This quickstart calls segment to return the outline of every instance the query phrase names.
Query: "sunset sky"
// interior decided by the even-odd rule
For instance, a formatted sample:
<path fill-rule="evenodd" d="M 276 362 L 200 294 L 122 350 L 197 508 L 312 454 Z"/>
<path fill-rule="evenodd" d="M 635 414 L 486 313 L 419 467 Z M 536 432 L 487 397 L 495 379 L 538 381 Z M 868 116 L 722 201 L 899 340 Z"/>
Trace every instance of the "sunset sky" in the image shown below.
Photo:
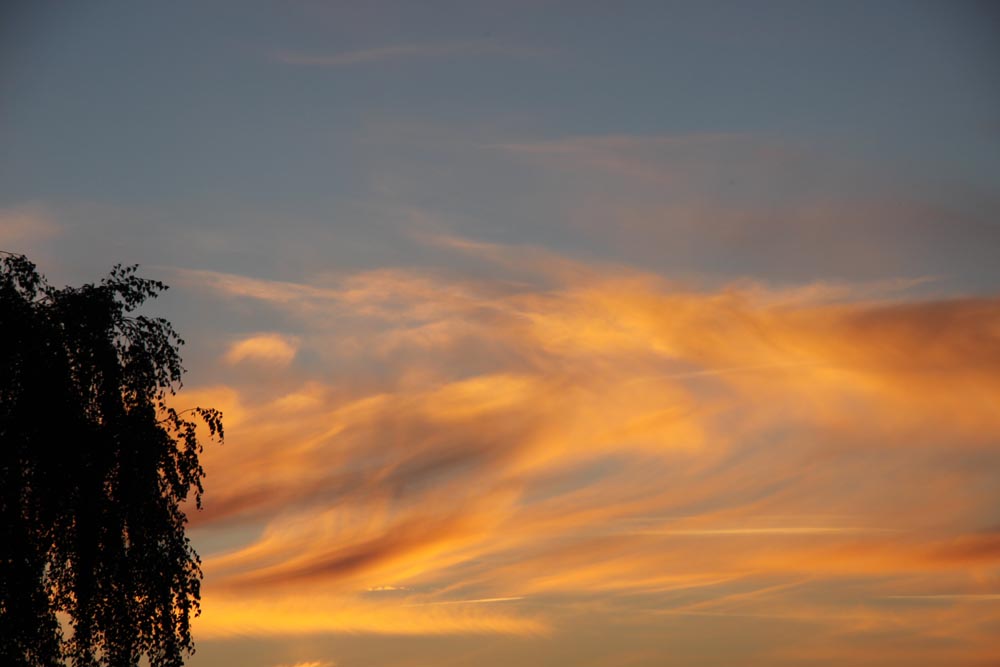
<path fill-rule="evenodd" d="M 1000 664 L 1000 6 L 990 2 L 324 2 L 115 2 L 5 2 L 0 10 L 0 249 L 25 253 L 58 285 L 98 280 L 115 262 L 142 264 L 142 274 L 173 286 L 147 310 L 170 319 L 185 338 L 186 382 L 176 404 L 223 409 L 228 441 L 205 448 L 206 508 L 190 512 L 190 536 L 203 558 L 205 578 L 192 667 L 703 667 L 980 666 Z"/>

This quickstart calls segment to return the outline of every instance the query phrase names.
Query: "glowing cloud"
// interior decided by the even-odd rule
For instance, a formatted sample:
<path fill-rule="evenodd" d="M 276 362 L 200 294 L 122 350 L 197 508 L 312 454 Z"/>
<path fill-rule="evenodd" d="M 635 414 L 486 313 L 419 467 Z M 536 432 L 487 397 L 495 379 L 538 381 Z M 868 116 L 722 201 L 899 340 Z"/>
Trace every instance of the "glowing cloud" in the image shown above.
<path fill-rule="evenodd" d="M 44 208 L 37 206 L 20 206 L 0 209 L 0 247 L 9 252 L 17 252 L 21 244 L 48 239 L 60 234 L 62 230 L 50 214 L 46 212 Z"/>
<path fill-rule="evenodd" d="M 247 362 L 270 366 L 284 367 L 291 363 L 295 356 L 297 349 L 297 342 L 292 338 L 278 334 L 261 334 L 244 339 L 234 343 L 230 346 L 225 356 L 225 360 L 232 365 Z"/>
<path fill-rule="evenodd" d="M 996 533 L 998 490 L 992 479 L 1000 432 L 1000 300 L 988 297 L 907 302 L 899 285 L 809 286 L 786 290 L 747 283 L 709 291 L 669 283 L 654 275 L 483 244 L 455 243 L 450 247 L 508 267 L 524 280 L 501 283 L 420 271 L 370 271 L 320 285 L 272 284 L 219 274 L 190 274 L 227 299 L 236 295 L 285 312 L 309 332 L 308 353 L 330 367 L 355 364 L 378 369 L 377 381 L 342 387 L 316 368 L 289 368 L 273 394 L 231 386 L 218 396 L 238 406 L 240 421 L 229 430 L 241 453 L 205 452 L 211 484 L 204 513 L 194 516 L 195 531 L 234 532 L 231 545 L 206 557 L 205 614 L 198 631 L 208 636 L 345 632 L 419 634 L 553 632 L 561 615 L 596 604 L 608 612 L 635 598 L 666 616 L 797 618 L 849 633 L 861 617 L 869 627 L 923 628 L 925 612 L 903 603 L 940 590 L 939 604 L 952 604 L 962 619 L 989 604 L 1000 559 Z M 254 337 L 233 347 L 230 354 L 289 362 L 297 349 L 279 337 Z M 859 578 L 867 583 L 849 596 L 840 582 Z M 239 527 L 250 522 L 261 529 L 249 538 Z M 198 399 L 210 405 L 216 389 L 206 388 Z M 899 608 L 881 609 L 877 600 L 896 600 Z"/>
<path fill-rule="evenodd" d="M 461 605 L 415 609 L 396 604 L 379 604 L 347 597 L 318 595 L 314 596 L 254 598 L 206 598 L 202 615 L 194 624 L 200 637 L 305 635 L 337 632 L 406 635 L 442 635 L 463 633 L 480 634 L 514 634 L 541 635 L 549 632 L 549 626 L 543 621 L 494 612 L 490 605 Z"/>

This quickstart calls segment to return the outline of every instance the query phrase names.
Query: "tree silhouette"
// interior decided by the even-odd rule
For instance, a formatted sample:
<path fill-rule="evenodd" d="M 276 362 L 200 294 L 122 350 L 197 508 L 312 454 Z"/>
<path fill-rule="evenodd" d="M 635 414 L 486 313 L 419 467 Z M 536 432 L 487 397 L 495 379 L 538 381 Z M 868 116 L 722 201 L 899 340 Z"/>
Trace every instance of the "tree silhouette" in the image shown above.
<path fill-rule="evenodd" d="M 136 276 L 136 267 L 116 267 L 101 283 L 54 289 L 24 256 L 5 254 L 0 261 L 0 665 L 38 667 L 69 663 L 78 667 L 137 665 L 144 655 L 152 667 L 176 667 L 193 651 L 189 619 L 199 611 L 201 571 L 199 558 L 183 532 L 187 519 L 181 505 L 191 495 L 200 509 L 204 472 L 198 460 L 202 448 L 194 419 L 206 423 L 210 437 L 223 439 L 221 412 L 199 408 L 179 413 L 165 403 L 181 382 L 180 339 L 167 320 L 131 314 L 167 286 Z"/>

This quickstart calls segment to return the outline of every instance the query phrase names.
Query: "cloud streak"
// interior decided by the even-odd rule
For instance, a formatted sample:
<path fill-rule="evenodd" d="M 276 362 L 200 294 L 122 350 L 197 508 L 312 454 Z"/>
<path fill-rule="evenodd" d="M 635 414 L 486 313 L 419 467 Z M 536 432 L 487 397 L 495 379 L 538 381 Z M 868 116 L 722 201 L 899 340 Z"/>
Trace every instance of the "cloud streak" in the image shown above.
<path fill-rule="evenodd" d="M 296 354 L 316 363 L 286 367 L 280 391 L 264 392 L 238 385 L 196 388 L 198 402 L 230 404 L 238 420 L 227 429 L 241 452 L 206 451 L 210 484 L 204 512 L 193 517 L 195 531 L 233 532 L 233 542 L 205 558 L 207 636 L 344 632 L 413 634 L 496 633 L 532 635 L 557 631 L 560 617 L 586 609 L 653 605 L 671 616 L 802 618 L 834 632 L 855 632 L 845 619 L 863 617 L 902 636 L 925 627 L 926 609 L 880 607 L 875 600 L 944 590 L 992 596 L 998 553 L 995 472 L 1000 438 L 1000 300 L 984 297 L 909 301 L 891 290 L 814 286 L 789 291 L 748 283 L 708 290 L 672 283 L 652 274 L 474 242 L 452 247 L 505 267 L 519 279 L 499 282 L 438 271 L 395 269 L 356 273 L 309 284 L 271 282 L 209 272 L 186 272 L 181 281 L 237 308 L 242 301 L 279 312 L 303 332 Z M 364 369 L 366 382 L 340 384 L 327 369 Z M 940 601 L 959 616 L 973 613 L 957 598 Z M 264 629 L 257 614 L 288 618 Z M 252 538 L 236 537 L 246 524 L 262 527 Z M 843 581 L 864 582 L 845 594 Z"/>
<path fill-rule="evenodd" d="M 502 56 L 523 58 L 540 56 L 547 52 L 543 49 L 521 46 L 506 45 L 490 41 L 462 41 L 438 43 L 399 44 L 340 52 L 333 54 L 316 54 L 288 51 L 279 51 L 272 55 L 273 60 L 286 65 L 312 67 L 338 68 L 397 61 L 411 61 L 415 59 L 437 59 L 464 56 Z"/>

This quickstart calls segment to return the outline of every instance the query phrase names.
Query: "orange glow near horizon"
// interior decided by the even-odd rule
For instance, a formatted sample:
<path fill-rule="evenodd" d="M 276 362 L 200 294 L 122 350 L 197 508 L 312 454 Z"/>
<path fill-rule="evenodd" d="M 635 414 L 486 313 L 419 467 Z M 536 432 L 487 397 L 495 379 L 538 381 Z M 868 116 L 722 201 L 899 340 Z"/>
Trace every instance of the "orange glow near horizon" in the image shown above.
<path fill-rule="evenodd" d="M 1000 300 L 987 298 L 914 301 L 881 285 L 775 289 L 753 283 L 702 292 L 614 266 L 591 266 L 496 246 L 450 241 L 450 246 L 490 261 L 519 261 L 525 281 L 505 284 L 453 275 L 377 270 L 319 286 L 278 283 L 204 272 L 183 274 L 184 282 L 208 287 L 220 298 L 251 299 L 300 323 L 297 339 L 260 333 L 229 345 L 224 362 L 244 366 L 243 383 L 185 389 L 183 399 L 224 409 L 231 446 L 206 450 L 209 486 L 205 512 L 193 514 L 194 535 L 232 532 L 231 542 L 205 555 L 205 610 L 196 627 L 202 637 L 307 635 L 332 632 L 410 635 L 499 634 L 552 636 L 576 613 L 633 614 L 647 624 L 675 619 L 784 619 L 809 625 L 809 640 L 838 655 L 851 655 L 871 633 L 942 639 L 923 656 L 1000 659 L 988 631 L 1000 622 L 1000 535 L 995 528 L 997 491 L 988 466 L 1000 435 Z M 377 369 L 378 382 L 338 383 L 298 360 L 305 354 L 327 366 L 358 364 Z M 794 660 L 796 645 L 787 645 L 773 659 Z"/>

